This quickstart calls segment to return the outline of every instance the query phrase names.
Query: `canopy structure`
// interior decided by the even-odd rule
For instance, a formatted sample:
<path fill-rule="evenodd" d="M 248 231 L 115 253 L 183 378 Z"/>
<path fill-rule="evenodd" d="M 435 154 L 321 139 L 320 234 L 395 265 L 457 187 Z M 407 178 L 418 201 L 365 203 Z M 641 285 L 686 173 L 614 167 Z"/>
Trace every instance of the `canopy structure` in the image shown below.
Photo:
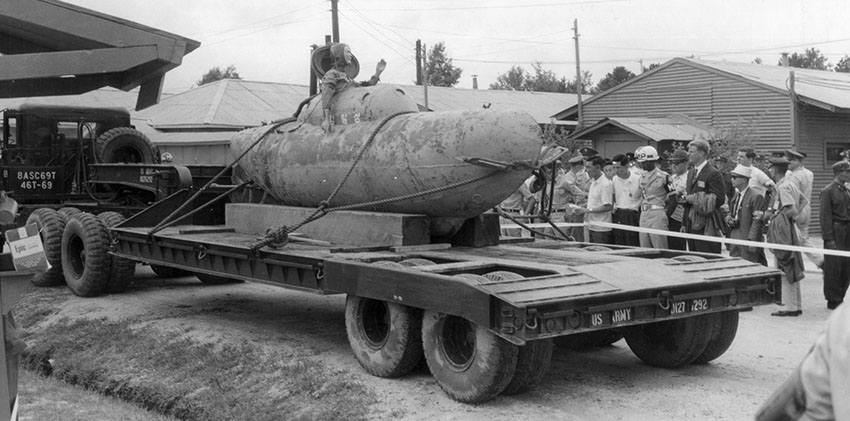
<path fill-rule="evenodd" d="M 143 25 L 56 0 L 2 0 L 0 6 L 0 98 L 58 95 L 75 95 L 108 86 L 127 91 L 140 86 L 136 104 L 137 111 L 159 102 L 165 72 L 181 64 L 183 56 L 200 47 L 199 42 Z"/>

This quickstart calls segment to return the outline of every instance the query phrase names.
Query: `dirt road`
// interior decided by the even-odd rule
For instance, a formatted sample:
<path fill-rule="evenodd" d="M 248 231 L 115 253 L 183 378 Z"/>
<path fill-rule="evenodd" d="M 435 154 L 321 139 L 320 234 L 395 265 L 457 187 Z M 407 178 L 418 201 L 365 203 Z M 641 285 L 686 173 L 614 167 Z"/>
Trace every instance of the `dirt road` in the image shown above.
<path fill-rule="evenodd" d="M 424 368 L 397 380 L 375 378 L 365 373 L 353 357 L 346 339 L 344 321 L 344 295 L 323 296 L 249 283 L 205 287 L 192 277 L 158 280 L 148 267 L 138 267 L 136 285 L 126 293 L 91 299 L 68 296 L 55 318 L 126 320 L 138 325 L 155 325 L 157 329 L 190 335 L 197 340 L 220 343 L 249 341 L 253 344 L 320 359 L 327 369 L 349 374 L 378 396 L 378 402 L 368 410 L 373 418 L 514 420 L 519 419 L 750 419 L 761 403 L 798 363 L 815 338 L 828 314 L 820 294 L 822 279 L 820 272 L 808 272 L 803 285 L 804 314 L 797 318 L 778 318 L 769 316 L 778 307 L 765 307 L 742 313 L 739 331 L 735 342 L 726 354 L 707 366 L 689 366 L 682 369 L 666 370 L 647 366 L 634 356 L 622 340 L 613 346 L 578 352 L 556 348 L 551 371 L 533 392 L 513 397 L 500 397 L 486 404 L 475 406 L 457 403 L 446 396 Z"/>

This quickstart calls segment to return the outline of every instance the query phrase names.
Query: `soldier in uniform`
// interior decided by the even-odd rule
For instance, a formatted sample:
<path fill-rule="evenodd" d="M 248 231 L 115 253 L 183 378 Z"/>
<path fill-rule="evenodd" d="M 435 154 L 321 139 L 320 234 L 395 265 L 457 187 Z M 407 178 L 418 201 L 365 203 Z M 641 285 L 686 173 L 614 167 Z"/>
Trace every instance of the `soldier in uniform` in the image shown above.
<path fill-rule="evenodd" d="M 835 179 L 820 192 L 820 223 L 825 249 L 850 251 L 850 195 L 845 184 L 850 182 L 850 164 L 846 161 L 839 161 L 832 166 Z M 850 278 L 850 257 L 827 256 L 823 259 L 824 281 L 823 292 L 829 309 L 834 309 L 844 301 Z"/>
<path fill-rule="evenodd" d="M 809 227 L 811 215 L 811 208 L 810 203 L 812 199 L 812 194 L 814 178 L 813 172 L 803 166 L 803 159 L 807 156 L 805 153 L 792 150 L 785 150 L 785 156 L 789 161 L 789 169 L 786 176 L 790 181 L 794 182 L 808 203 L 801 209 L 795 221 L 801 233 L 801 245 L 806 247 L 815 248 L 809 236 Z M 815 253 L 805 253 L 817 267 L 822 268 L 824 259 L 823 255 Z"/>
<path fill-rule="evenodd" d="M 668 231 L 668 218 L 666 214 L 665 207 L 671 181 L 669 175 L 657 166 L 659 158 L 657 150 L 651 146 L 643 146 L 636 150 L 635 155 L 638 162 L 641 166 L 642 171 L 639 181 L 642 201 L 639 227 L 648 228 Z M 668 236 L 644 233 L 642 231 L 639 235 L 641 247 L 667 249 L 668 245 Z"/>
<path fill-rule="evenodd" d="M 726 222 L 730 229 L 729 238 L 759 242 L 763 242 L 762 219 L 767 206 L 764 198 L 749 187 L 749 180 L 751 173 L 751 168 L 740 165 L 730 172 L 730 179 L 736 191 L 729 204 L 729 212 L 726 216 Z M 729 244 L 730 257 L 740 257 L 746 260 L 767 266 L 766 256 L 763 248 Z"/>
<path fill-rule="evenodd" d="M 682 226 L 684 215 L 684 208 L 678 199 L 686 194 L 687 187 L 688 161 L 688 156 L 686 151 L 679 149 L 672 153 L 669 159 L 671 175 L 671 184 L 672 190 L 666 204 L 666 213 L 668 217 L 668 223 L 669 231 L 676 232 L 682 232 Z M 684 238 L 670 236 L 667 240 L 670 249 L 679 250 L 687 250 L 687 244 Z"/>
<path fill-rule="evenodd" d="M 787 179 L 785 175 L 788 169 L 789 161 L 783 157 L 769 157 L 776 192 L 775 197 L 769 198 L 772 205 L 767 208 L 765 215 L 769 223 L 768 234 L 768 241 L 779 244 L 794 245 L 800 245 L 794 220 L 805 201 L 800 191 L 793 182 Z M 782 299 L 787 310 L 772 312 L 771 316 L 788 317 L 795 317 L 802 314 L 801 291 L 799 281 L 805 277 L 801 253 L 778 250 L 771 250 L 775 256 L 776 267 L 783 271 L 782 280 Z"/>

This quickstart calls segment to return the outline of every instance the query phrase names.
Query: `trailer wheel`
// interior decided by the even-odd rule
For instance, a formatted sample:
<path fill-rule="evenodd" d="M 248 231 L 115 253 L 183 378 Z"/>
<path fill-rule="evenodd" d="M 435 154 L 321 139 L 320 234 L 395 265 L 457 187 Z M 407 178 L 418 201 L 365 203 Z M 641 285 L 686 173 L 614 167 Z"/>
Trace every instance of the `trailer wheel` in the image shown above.
<path fill-rule="evenodd" d="M 706 315 L 697 316 L 645 324 L 624 329 L 624 335 L 628 345 L 635 355 L 648 365 L 667 368 L 674 368 L 690 363 L 705 351 L 711 336 L 712 319 Z"/>
<path fill-rule="evenodd" d="M 156 265 L 151 264 L 150 267 L 155 274 L 160 278 L 165 278 L 163 279 L 172 278 L 186 276 L 190 272 L 184 271 L 186 270 L 166 266 Z"/>
<path fill-rule="evenodd" d="M 57 213 L 60 215 L 67 221 L 68 218 L 72 215 L 82 212 L 81 210 L 75 207 L 63 207 L 59 209 L 58 208 Z"/>
<path fill-rule="evenodd" d="M 109 245 L 108 231 L 100 220 L 90 213 L 82 212 L 69 217 L 62 238 L 62 266 L 65 278 L 69 288 L 76 295 L 84 297 L 91 297 L 103 293 L 109 281 L 111 262 L 111 257 L 108 253 Z"/>
<path fill-rule="evenodd" d="M 571 350 L 582 350 L 594 347 L 600 347 L 612 345 L 625 337 L 620 329 L 605 329 L 607 330 L 585 332 L 571 335 L 561 336 L 555 338 L 555 343 L 559 348 L 563 348 Z"/>
<path fill-rule="evenodd" d="M 460 317 L 426 310 L 423 317 L 422 337 L 425 356 L 429 369 L 439 385 L 449 396 L 458 401 L 468 403 L 477 403 L 487 401 L 502 392 L 514 378 L 518 354 L 518 347 L 496 336 L 486 328 Z"/>
<path fill-rule="evenodd" d="M 119 127 L 108 130 L 97 138 L 95 142 L 97 162 L 102 163 L 133 163 L 156 164 L 160 163 L 160 157 L 158 148 L 154 146 L 147 136 L 137 130 L 127 127 Z"/>
<path fill-rule="evenodd" d="M 65 221 L 57 212 L 52 209 L 46 208 L 39 208 L 32 212 L 26 220 L 26 224 L 30 224 L 35 223 L 38 227 L 47 260 L 50 264 L 51 268 L 45 272 L 37 275 L 32 278 L 32 282 L 35 286 L 42 287 L 56 286 L 64 284 L 64 277 L 61 266 L 62 262 L 61 255 L 62 236 L 65 226 Z"/>
<path fill-rule="evenodd" d="M 106 291 L 110 293 L 115 293 L 124 292 L 132 280 L 135 272 L 136 262 L 132 260 L 111 255 L 110 274 L 109 280 L 106 287 Z M 111 228 L 121 223 L 125 220 L 124 216 L 117 212 L 107 211 L 97 215 L 98 219 L 103 223 L 106 228 Z M 110 241 L 112 241 L 111 235 L 111 231 L 107 230 L 110 236 Z"/>
<path fill-rule="evenodd" d="M 394 303 L 348 295 L 346 302 L 345 318 L 348 340 L 354 354 L 361 366 L 372 375 L 385 378 L 401 377 L 411 371 L 421 360 L 423 356 L 421 334 L 422 310 Z"/>
<path fill-rule="evenodd" d="M 523 393 L 528 391 L 544 377 L 550 366 L 554 346 L 551 338 L 527 342 L 525 346 L 519 347 L 515 373 L 511 381 L 502 393 L 506 395 L 511 395 Z"/>
<path fill-rule="evenodd" d="M 718 358 L 726 352 L 733 342 L 737 332 L 739 320 L 739 311 L 728 311 L 719 313 L 713 314 L 713 326 L 709 342 L 705 350 L 692 362 L 695 364 L 705 364 Z"/>
<path fill-rule="evenodd" d="M 203 284 L 210 285 L 218 285 L 232 283 L 237 283 L 241 282 L 241 281 L 230 278 L 202 273 L 196 273 L 195 275 Z"/>

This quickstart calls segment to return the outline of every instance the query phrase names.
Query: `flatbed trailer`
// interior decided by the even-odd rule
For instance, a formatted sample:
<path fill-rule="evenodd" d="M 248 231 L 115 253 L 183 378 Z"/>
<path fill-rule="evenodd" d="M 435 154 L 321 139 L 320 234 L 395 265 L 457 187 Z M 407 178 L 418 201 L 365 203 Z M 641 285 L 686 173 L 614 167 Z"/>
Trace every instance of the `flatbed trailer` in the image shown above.
<path fill-rule="evenodd" d="M 443 243 L 376 247 L 343 245 L 321 240 L 293 238 L 285 247 L 256 249 L 257 233 L 238 232 L 229 222 L 216 226 L 180 225 L 157 227 L 160 220 L 186 198 L 177 194 L 110 229 L 112 256 L 228 279 L 248 281 L 326 294 L 347 294 L 346 315 L 347 334 L 356 357 L 367 371 L 381 377 L 398 377 L 410 371 L 424 356 L 439 385 L 453 398 L 465 402 L 481 402 L 502 394 L 519 393 L 532 387 L 544 374 L 551 358 L 553 337 L 602 334 L 617 339 L 623 336 L 636 355 L 650 365 L 669 367 L 708 362 L 723 354 L 736 336 L 739 311 L 781 302 L 780 271 L 739 259 L 699 253 L 552 241 L 537 241 L 475 247 Z M 477 217 L 483 227 L 494 218 Z"/>

